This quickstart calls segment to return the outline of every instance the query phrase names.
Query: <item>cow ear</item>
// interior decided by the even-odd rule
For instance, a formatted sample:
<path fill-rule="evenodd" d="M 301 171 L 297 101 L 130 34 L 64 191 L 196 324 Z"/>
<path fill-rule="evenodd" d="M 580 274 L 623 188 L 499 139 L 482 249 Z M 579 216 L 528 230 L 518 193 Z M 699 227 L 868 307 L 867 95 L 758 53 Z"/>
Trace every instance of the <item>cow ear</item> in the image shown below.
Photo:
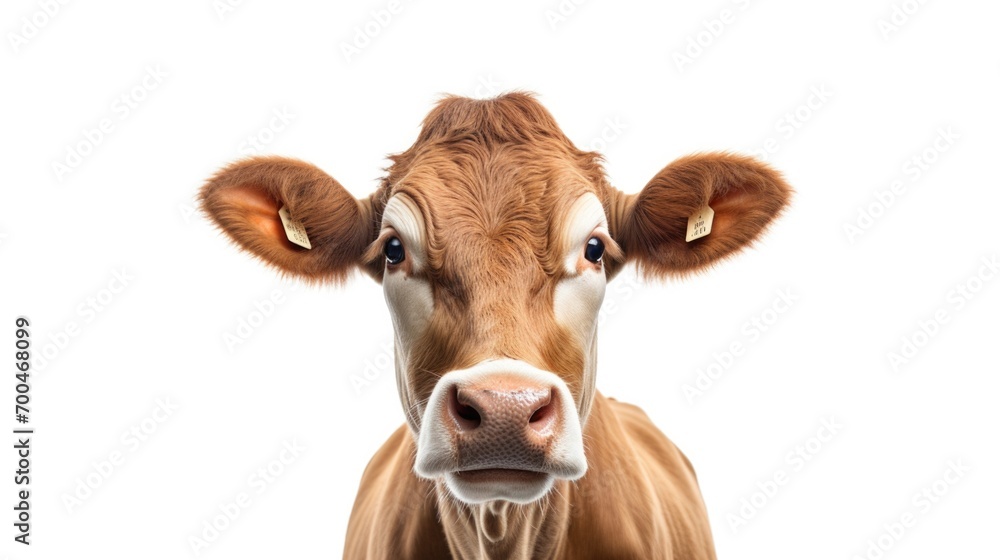
<path fill-rule="evenodd" d="M 257 157 L 235 163 L 221 170 L 202 187 L 199 198 L 201 207 L 220 229 L 242 248 L 285 273 L 310 282 L 342 282 L 355 267 L 361 267 L 378 277 L 376 263 L 363 262 L 362 256 L 377 234 L 378 222 L 375 196 L 358 201 L 334 179 L 313 165 L 298 160 L 276 157 Z M 284 206 L 292 220 L 302 223 L 311 249 L 289 242 L 279 211 Z"/>
<path fill-rule="evenodd" d="M 747 246 L 757 239 L 788 204 L 792 191 L 778 172 L 752 158 L 724 153 L 708 153 L 689 156 L 677 160 L 660 171 L 637 195 L 618 194 L 612 208 L 619 214 L 610 222 L 615 225 L 612 235 L 622 248 L 628 261 L 635 260 L 644 274 L 654 277 L 678 276 L 704 269 Z M 698 215 L 708 205 L 714 212 L 710 233 L 687 242 L 690 217 Z"/>

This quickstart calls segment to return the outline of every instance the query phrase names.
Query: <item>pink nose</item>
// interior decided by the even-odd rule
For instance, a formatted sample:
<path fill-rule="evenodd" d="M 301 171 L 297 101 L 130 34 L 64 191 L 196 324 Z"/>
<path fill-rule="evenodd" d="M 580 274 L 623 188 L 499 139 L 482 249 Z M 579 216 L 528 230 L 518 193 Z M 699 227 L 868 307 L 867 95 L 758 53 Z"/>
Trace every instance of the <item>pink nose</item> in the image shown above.
<path fill-rule="evenodd" d="M 452 421 L 461 469 L 466 470 L 497 468 L 535 470 L 543 467 L 547 451 L 555 439 L 560 420 L 560 409 L 557 392 L 551 387 L 525 386 L 523 380 L 510 380 L 503 377 L 494 377 L 478 383 L 451 387 L 447 413 Z"/>

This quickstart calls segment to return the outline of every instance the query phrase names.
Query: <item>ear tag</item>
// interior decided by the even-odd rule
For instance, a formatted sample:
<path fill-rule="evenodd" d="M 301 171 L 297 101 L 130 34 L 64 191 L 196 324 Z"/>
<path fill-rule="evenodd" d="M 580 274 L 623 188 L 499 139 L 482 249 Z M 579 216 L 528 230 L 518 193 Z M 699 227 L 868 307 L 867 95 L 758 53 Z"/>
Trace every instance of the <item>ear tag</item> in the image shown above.
<path fill-rule="evenodd" d="M 282 206 L 279 210 L 279 214 L 287 237 L 289 241 L 306 249 L 311 249 L 311 245 L 306 233 L 304 225 L 299 221 L 293 220 L 286 207 Z"/>
<path fill-rule="evenodd" d="M 707 205 L 693 215 L 689 217 L 686 238 L 686 242 L 690 242 L 697 239 L 707 236 L 711 232 L 714 216 L 714 211 L 711 207 Z"/>

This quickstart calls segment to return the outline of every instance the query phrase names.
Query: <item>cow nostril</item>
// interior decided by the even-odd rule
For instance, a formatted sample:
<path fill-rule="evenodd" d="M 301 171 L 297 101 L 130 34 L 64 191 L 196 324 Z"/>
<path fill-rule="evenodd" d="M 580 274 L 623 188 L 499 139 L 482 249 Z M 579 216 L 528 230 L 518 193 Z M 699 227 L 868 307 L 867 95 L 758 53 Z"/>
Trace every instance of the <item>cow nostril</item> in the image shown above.
<path fill-rule="evenodd" d="M 451 415 L 461 430 L 473 430 L 479 427 L 482 423 L 482 419 L 479 411 L 474 407 L 468 404 L 463 403 L 459 397 L 457 387 L 452 387 L 450 391 L 449 408 Z"/>
<path fill-rule="evenodd" d="M 531 416 L 528 423 L 530 428 L 540 432 L 550 427 L 555 420 L 557 411 L 554 403 L 550 401 L 536 410 Z"/>
<path fill-rule="evenodd" d="M 473 407 L 466 405 L 459 404 L 456 411 L 459 417 L 466 420 L 474 422 L 481 422 L 481 418 L 479 414 Z"/>

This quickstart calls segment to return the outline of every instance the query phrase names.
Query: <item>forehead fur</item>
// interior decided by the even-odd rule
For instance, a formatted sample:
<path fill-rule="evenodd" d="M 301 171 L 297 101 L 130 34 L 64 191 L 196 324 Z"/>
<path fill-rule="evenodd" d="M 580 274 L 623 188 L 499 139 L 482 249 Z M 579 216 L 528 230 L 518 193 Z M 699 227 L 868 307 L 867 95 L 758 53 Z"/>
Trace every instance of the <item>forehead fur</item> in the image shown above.
<path fill-rule="evenodd" d="M 383 185 L 382 201 L 404 191 L 420 208 L 428 228 L 428 255 L 431 274 L 449 275 L 476 261 L 481 269 L 484 254 L 506 263 L 505 269 L 536 265 L 547 275 L 554 274 L 562 256 L 549 249 L 559 246 L 560 220 L 572 202 L 585 192 L 594 192 L 604 203 L 609 189 L 598 153 L 578 150 L 562 132 L 548 111 L 529 94 L 511 93 L 494 99 L 480 100 L 446 96 L 427 116 L 418 139 L 407 151 L 394 155 Z M 447 244 L 448 239 L 462 239 L 462 244 Z"/>

